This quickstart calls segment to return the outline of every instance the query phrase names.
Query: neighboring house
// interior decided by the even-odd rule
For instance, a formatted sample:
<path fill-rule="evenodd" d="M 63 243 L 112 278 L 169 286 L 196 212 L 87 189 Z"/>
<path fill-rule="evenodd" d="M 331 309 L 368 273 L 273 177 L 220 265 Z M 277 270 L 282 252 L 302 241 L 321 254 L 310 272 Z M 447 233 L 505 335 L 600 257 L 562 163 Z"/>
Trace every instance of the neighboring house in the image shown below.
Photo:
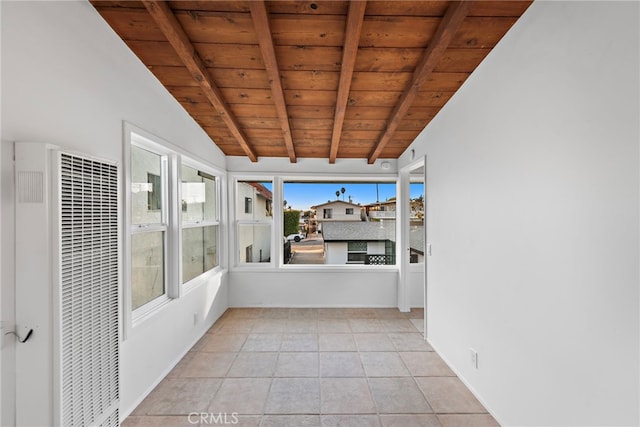
<path fill-rule="evenodd" d="M 325 264 L 395 264 L 395 221 L 381 222 L 330 221 L 323 223 L 323 234 L 325 254 Z"/>
<path fill-rule="evenodd" d="M 318 222 L 333 221 L 362 221 L 363 219 L 361 215 L 362 207 L 358 204 L 338 200 L 334 201 L 330 201 L 310 208 L 316 212 L 316 218 Z"/>
<path fill-rule="evenodd" d="M 271 219 L 272 215 L 272 192 L 263 185 L 257 182 L 238 182 L 237 189 L 238 194 L 237 201 L 237 220 L 241 222 L 238 225 L 238 239 L 239 259 L 240 263 L 266 262 L 270 261 L 271 256 L 270 252 L 271 244 L 270 240 L 271 234 L 270 226 L 263 224 L 242 223 L 241 221 L 251 220 L 258 221 Z"/>
<path fill-rule="evenodd" d="M 368 204 L 363 206 L 365 210 L 366 214 L 369 219 L 396 219 L 396 199 L 386 201 Z"/>

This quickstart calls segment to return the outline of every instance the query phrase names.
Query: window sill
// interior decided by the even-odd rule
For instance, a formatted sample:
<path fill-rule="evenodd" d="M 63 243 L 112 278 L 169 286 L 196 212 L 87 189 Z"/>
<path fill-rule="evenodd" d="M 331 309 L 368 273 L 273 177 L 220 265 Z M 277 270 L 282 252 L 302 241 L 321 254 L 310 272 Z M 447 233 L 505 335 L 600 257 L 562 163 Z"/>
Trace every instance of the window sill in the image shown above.
<path fill-rule="evenodd" d="M 132 329 L 152 317 L 163 309 L 167 305 L 173 300 L 165 294 L 149 302 L 133 311 L 131 325 Z"/>
<path fill-rule="evenodd" d="M 181 295 L 185 295 L 197 288 L 207 283 L 218 276 L 221 276 L 225 270 L 225 269 L 220 266 L 217 266 L 212 269 L 207 271 L 185 283 L 181 285 L 182 289 Z"/>
<path fill-rule="evenodd" d="M 243 273 L 256 272 L 265 273 L 312 272 L 332 273 L 337 272 L 348 273 L 377 272 L 398 272 L 399 268 L 397 265 L 384 265 L 374 266 L 362 264 L 327 265 L 321 264 L 303 264 L 293 265 L 287 264 L 276 267 L 270 266 L 251 268 L 246 268 L 243 266 L 236 266 L 231 269 L 232 272 Z"/>

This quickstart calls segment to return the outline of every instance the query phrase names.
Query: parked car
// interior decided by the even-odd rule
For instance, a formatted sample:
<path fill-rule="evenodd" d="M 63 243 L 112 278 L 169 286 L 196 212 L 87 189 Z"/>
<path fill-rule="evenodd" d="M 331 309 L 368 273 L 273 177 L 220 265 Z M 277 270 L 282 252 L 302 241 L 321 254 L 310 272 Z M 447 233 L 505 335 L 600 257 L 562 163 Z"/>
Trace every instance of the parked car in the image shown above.
<path fill-rule="evenodd" d="M 291 234 L 286 237 L 286 238 L 288 241 L 292 241 L 299 242 L 305 238 L 305 236 L 301 233 L 294 233 L 296 234 Z"/>

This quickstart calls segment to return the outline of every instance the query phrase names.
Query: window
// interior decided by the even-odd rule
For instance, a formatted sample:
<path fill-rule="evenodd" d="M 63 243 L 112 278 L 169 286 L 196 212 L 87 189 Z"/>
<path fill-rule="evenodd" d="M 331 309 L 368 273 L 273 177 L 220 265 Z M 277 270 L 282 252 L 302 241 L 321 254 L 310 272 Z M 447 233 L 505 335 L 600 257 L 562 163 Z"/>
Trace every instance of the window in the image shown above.
<path fill-rule="evenodd" d="M 236 207 L 237 233 L 237 264 L 271 263 L 272 221 L 272 214 L 273 198 L 271 181 L 238 181 L 236 185 L 237 200 L 240 205 Z"/>
<path fill-rule="evenodd" d="M 355 265 L 395 265 L 396 219 L 395 210 L 396 182 L 390 180 L 328 181 L 320 179 L 312 181 L 291 181 L 283 180 L 283 200 L 290 210 L 301 214 L 298 219 L 291 219 L 289 215 L 283 215 L 283 229 L 285 237 L 294 232 L 292 227 L 298 226 L 304 237 L 302 242 L 291 241 L 291 249 L 296 264 Z M 386 212 L 379 209 L 387 206 L 394 207 Z M 388 251 L 385 245 L 387 241 L 392 245 Z M 286 263 L 284 255 L 281 262 Z M 285 247 L 283 254 L 288 253 Z M 376 255 L 377 258 L 366 257 Z"/>
<path fill-rule="evenodd" d="M 167 213 L 166 188 L 167 176 L 167 157 L 133 145 L 131 149 L 131 287 L 131 302 L 133 310 L 166 294 L 166 274 L 165 261 L 166 255 Z"/>
<path fill-rule="evenodd" d="M 182 283 L 185 283 L 218 265 L 218 236 L 217 189 L 215 176 L 183 163 L 181 173 L 182 241 Z"/>
<path fill-rule="evenodd" d="M 207 166 L 184 156 L 167 143 L 157 143 L 155 138 L 132 131 L 127 133 L 126 168 L 127 195 L 125 264 L 126 278 L 125 304 L 131 311 L 127 310 L 125 316 L 126 325 L 143 318 L 174 298 L 179 298 L 183 288 L 179 285 L 189 283 L 194 286 L 203 281 L 193 280 L 220 266 L 220 217 L 219 198 L 220 174 Z"/>
<path fill-rule="evenodd" d="M 348 241 L 347 244 L 347 263 L 355 263 L 364 264 L 367 251 L 367 242 L 359 241 Z"/>

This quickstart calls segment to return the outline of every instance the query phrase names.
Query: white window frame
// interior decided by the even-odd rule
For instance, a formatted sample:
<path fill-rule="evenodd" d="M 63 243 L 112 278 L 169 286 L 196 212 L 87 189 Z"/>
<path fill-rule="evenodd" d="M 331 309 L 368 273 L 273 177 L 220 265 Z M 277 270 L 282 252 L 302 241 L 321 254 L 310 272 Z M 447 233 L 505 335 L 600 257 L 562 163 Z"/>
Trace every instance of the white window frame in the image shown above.
<path fill-rule="evenodd" d="M 215 212 L 215 220 L 204 221 L 183 224 L 182 219 L 182 209 L 178 209 L 179 240 L 180 240 L 178 257 L 179 271 L 179 282 L 181 287 L 180 292 L 182 294 L 187 293 L 216 274 L 223 270 L 222 256 L 221 252 L 223 239 L 221 237 L 222 232 L 221 217 L 222 208 L 221 210 L 222 173 L 215 169 L 186 156 L 182 156 L 180 164 L 180 176 L 179 183 L 182 184 L 182 166 L 184 165 L 211 175 L 215 178 L 216 203 Z M 186 228 L 203 228 L 209 226 L 218 226 L 216 238 L 217 265 L 186 282 L 182 283 L 182 231 Z M 177 200 L 182 200 L 181 187 L 179 184 Z"/>
<path fill-rule="evenodd" d="M 123 174 L 124 195 L 123 236 L 123 291 L 122 295 L 123 311 L 123 337 L 125 341 L 131 330 L 160 311 L 173 300 L 181 297 L 198 286 L 207 282 L 214 276 L 221 273 L 225 270 L 228 260 L 226 253 L 227 242 L 225 234 L 226 226 L 226 215 L 221 203 L 226 200 L 226 172 L 203 162 L 193 160 L 195 156 L 162 139 L 127 122 L 123 122 L 123 157 L 124 161 Z M 131 145 L 133 145 L 166 157 L 166 170 L 164 174 L 166 182 L 164 186 L 163 203 L 167 204 L 163 214 L 166 218 L 161 229 L 165 230 L 165 294 L 132 311 L 131 254 L 131 235 L 136 232 L 132 224 L 131 201 Z M 210 174 L 216 178 L 216 211 L 218 230 L 217 236 L 218 254 L 218 265 L 183 284 L 181 278 L 182 233 L 180 197 L 181 187 L 181 169 L 184 164 Z"/>
<path fill-rule="evenodd" d="M 277 203 L 282 204 L 282 201 L 278 202 L 276 193 L 277 183 L 276 177 L 269 175 L 243 175 L 234 175 L 229 181 L 231 187 L 229 191 L 232 196 L 230 204 L 233 203 L 232 213 L 233 217 L 233 225 L 230 239 L 233 256 L 232 269 L 245 269 L 253 271 L 262 269 L 273 270 L 276 264 L 276 257 L 281 257 L 282 251 L 275 242 L 276 230 L 276 216 L 282 217 L 282 211 L 277 208 Z M 244 213 L 245 199 L 240 203 L 240 196 L 238 192 L 238 183 L 247 182 L 271 182 L 272 186 L 272 214 L 271 219 L 239 219 L 239 206 L 242 205 L 242 213 Z M 240 261 L 240 253 L 246 249 L 239 246 L 240 225 L 266 225 L 270 226 L 270 262 L 263 262 L 249 263 Z M 256 204 L 252 199 L 252 213 L 256 212 Z"/>
<path fill-rule="evenodd" d="M 283 264 L 283 245 L 282 238 L 278 239 L 278 236 L 283 236 L 283 220 L 284 182 L 312 182 L 343 181 L 370 183 L 383 183 L 394 184 L 396 188 L 396 198 L 399 194 L 400 178 L 395 175 L 382 176 L 366 174 L 356 174 L 347 176 L 340 174 L 328 174 L 322 175 L 305 173 L 293 175 L 285 174 L 264 173 L 258 174 L 238 173 L 229 175 L 230 213 L 234 226 L 230 228 L 230 252 L 234 254 L 229 268 L 233 271 L 262 271 L 266 272 L 281 271 L 300 271 L 313 272 L 342 271 L 354 269 L 360 271 L 377 271 L 388 270 L 399 271 L 400 265 L 398 261 L 400 245 L 396 244 L 396 265 L 336 264 Z M 239 263 L 239 251 L 245 248 L 238 248 L 237 233 L 238 222 L 237 217 L 238 200 L 237 181 L 272 181 L 273 213 L 271 227 L 271 263 Z M 396 240 L 400 237 L 400 227 L 396 219 Z"/>
<path fill-rule="evenodd" d="M 125 159 L 125 258 L 125 277 L 126 289 L 124 294 L 125 308 L 125 313 L 130 315 L 130 323 L 134 325 L 169 302 L 176 295 L 178 291 L 174 286 L 175 281 L 171 279 L 175 274 L 170 261 L 175 255 L 175 243 L 171 231 L 172 220 L 175 215 L 175 209 L 171 208 L 170 195 L 175 189 L 172 183 L 176 172 L 175 167 L 176 161 L 174 153 L 154 138 L 137 131 L 126 132 L 124 155 Z M 161 178 L 163 186 L 162 199 L 162 212 L 161 225 L 132 225 L 131 197 L 131 149 L 132 145 L 161 156 L 162 162 Z M 146 303 L 134 310 L 132 306 L 132 288 L 131 275 L 132 271 L 131 252 L 132 236 L 137 233 L 156 232 L 164 232 L 164 293 L 158 297 Z"/>

